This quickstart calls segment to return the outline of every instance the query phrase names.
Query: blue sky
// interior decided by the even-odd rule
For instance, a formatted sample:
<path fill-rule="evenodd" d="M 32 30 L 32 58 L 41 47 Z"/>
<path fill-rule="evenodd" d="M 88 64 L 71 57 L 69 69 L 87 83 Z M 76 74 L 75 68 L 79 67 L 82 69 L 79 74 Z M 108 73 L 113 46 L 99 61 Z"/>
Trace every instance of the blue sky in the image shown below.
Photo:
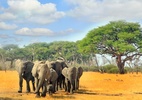
<path fill-rule="evenodd" d="M 106 24 L 110 21 L 117 20 L 123 20 L 142 23 L 142 0 L 1 0 L 0 5 L 0 46 L 7 44 L 16 44 L 20 46 L 27 45 L 31 43 L 40 42 L 47 42 L 47 43 L 55 41 L 75 41 L 80 40 L 85 37 L 88 32 L 92 29 Z"/>

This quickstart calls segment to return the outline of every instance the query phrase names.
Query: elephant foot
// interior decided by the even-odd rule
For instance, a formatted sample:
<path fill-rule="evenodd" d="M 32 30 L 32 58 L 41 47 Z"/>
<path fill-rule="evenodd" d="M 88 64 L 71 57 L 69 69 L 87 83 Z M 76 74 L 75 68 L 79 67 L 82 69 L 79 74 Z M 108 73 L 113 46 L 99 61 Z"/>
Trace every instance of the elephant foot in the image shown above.
<path fill-rule="evenodd" d="M 40 95 L 37 95 L 34 97 L 39 98 L 40 98 Z"/>
<path fill-rule="evenodd" d="M 39 92 L 35 91 L 34 94 L 37 94 Z"/>
<path fill-rule="evenodd" d="M 41 93 L 41 97 L 45 97 L 46 95 L 46 93 L 42 94 Z"/>
<path fill-rule="evenodd" d="M 30 91 L 26 91 L 26 93 L 30 93 Z"/>
<path fill-rule="evenodd" d="M 20 90 L 18 90 L 18 93 L 22 93 L 22 91 Z"/>
<path fill-rule="evenodd" d="M 73 94 L 73 91 L 70 91 L 70 94 Z"/>
<path fill-rule="evenodd" d="M 37 92 L 35 97 L 38 98 L 40 98 L 40 94 L 41 93 Z"/>

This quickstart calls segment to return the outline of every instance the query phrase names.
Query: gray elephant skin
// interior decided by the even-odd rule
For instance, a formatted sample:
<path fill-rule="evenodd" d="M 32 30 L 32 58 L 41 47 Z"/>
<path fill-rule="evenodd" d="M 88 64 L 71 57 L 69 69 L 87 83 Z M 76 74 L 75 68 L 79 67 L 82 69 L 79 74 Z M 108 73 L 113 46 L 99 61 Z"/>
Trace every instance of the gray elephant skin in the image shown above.
<path fill-rule="evenodd" d="M 76 68 L 74 67 L 70 67 L 68 68 L 64 68 L 62 71 L 62 73 L 65 77 L 65 91 L 72 93 L 71 94 L 75 91 L 73 91 L 75 86 L 76 74 Z"/>
<path fill-rule="evenodd" d="M 57 73 L 58 75 L 56 87 L 57 87 L 56 90 L 58 90 L 58 83 L 61 89 L 63 88 L 65 79 L 63 75 L 62 76 L 62 72 L 63 68 L 67 67 L 66 63 L 65 62 L 60 60 L 61 61 L 57 60 L 59 61 L 52 61 L 48 62 L 50 61 L 47 62 L 49 67 L 50 68 L 54 69 Z"/>
<path fill-rule="evenodd" d="M 47 90 L 50 96 L 51 94 L 52 96 L 52 94 L 54 90 L 53 89 L 53 85 L 52 84 L 48 84 L 47 86 Z"/>
<path fill-rule="evenodd" d="M 76 75 L 75 88 L 75 90 L 78 90 L 79 89 L 79 85 L 80 77 L 82 76 L 83 72 L 83 68 L 81 67 L 77 67 L 77 69 L 76 73 L 77 71 Z"/>
<path fill-rule="evenodd" d="M 49 87 L 48 85 L 50 84 L 53 84 L 52 85 L 52 87 L 53 88 L 52 93 L 55 93 L 56 91 L 55 87 L 56 87 L 57 80 L 58 76 L 57 72 L 52 68 L 50 68 L 50 76 L 48 82 L 47 81 L 47 87 Z M 51 88 L 50 88 L 50 91 L 51 89 Z M 51 87 L 51 86 L 51 85 L 50 86 Z"/>
<path fill-rule="evenodd" d="M 31 91 L 30 87 L 29 82 L 32 81 L 33 88 L 33 92 L 35 90 L 34 79 L 34 77 L 33 77 L 31 72 L 34 64 L 32 62 L 28 61 L 23 61 L 19 59 L 17 60 L 15 60 L 14 63 L 16 69 L 19 75 L 19 88 L 18 93 L 22 93 L 23 81 L 24 78 L 26 82 L 26 92 L 30 92 Z"/>
<path fill-rule="evenodd" d="M 44 62 L 40 61 L 36 61 L 35 63 L 34 61 L 34 66 L 32 70 L 32 75 L 34 76 L 36 85 L 36 90 L 35 91 L 36 97 L 40 97 L 40 88 L 42 88 L 42 91 L 41 96 L 44 97 L 46 96 L 47 89 L 46 84 L 46 80 L 49 80 L 50 75 L 50 71 L 47 64 Z"/>

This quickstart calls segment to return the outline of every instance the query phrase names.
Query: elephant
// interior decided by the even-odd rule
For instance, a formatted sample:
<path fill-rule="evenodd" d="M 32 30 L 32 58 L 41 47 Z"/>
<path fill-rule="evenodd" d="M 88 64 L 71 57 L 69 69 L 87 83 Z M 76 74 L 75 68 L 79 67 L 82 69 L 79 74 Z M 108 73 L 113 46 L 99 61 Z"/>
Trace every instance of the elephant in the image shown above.
<path fill-rule="evenodd" d="M 56 89 L 55 89 L 58 76 L 57 72 L 52 68 L 50 68 L 50 76 L 48 82 L 48 84 L 52 84 L 52 89 L 53 87 L 52 93 L 55 93 L 56 91 Z M 48 88 L 48 85 L 47 86 Z"/>
<path fill-rule="evenodd" d="M 83 72 L 83 68 L 81 67 L 77 67 L 76 74 L 75 89 L 76 90 L 80 89 L 79 88 L 79 82 L 81 75 L 82 77 Z"/>
<path fill-rule="evenodd" d="M 48 63 L 49 68 L 52 68 L 57 72 L 58 76 L 57 81 L 57 85 L 56 83 L 57 89 L 55 90 L 58 90 L 58 83 L 60 87 L 61 88 L 62 88 L 61 84 L 62 85 L 63 82 L 64 84 L 64 79 L 65 79 L 63 75 L 62 74 L 62 69 L 65 67 L 67 67 L 66 63 L 63 61 L 46 61 L 47 65 Z"/>
<path fill-rule="evenodd" d="M 63 76 L 64 74 L 65 80 L 65 91 L 70 92 L 72 94 L 75 86 L 76 74 L 76 67 L 71 67 L 67 68 L 65 67 L 62 71 Z"/>
<path fill-rule="evenodd" d="M 36 85 L 36 90 L 35 91 L 36 97 L 40 97 L 40 91 L 39 93 L 40 89 L 41 87 L 42 89 L 42 91 L 41 96 L 44 97 L 46 96 L 47 89 L 46 84 L 46 80 L 49 80 L 50 75 L 50 71 L 47 64 L 45 62 L 41 61 L 36 61 L 35 63 L 34 61 L 34 66 L 32 70 L 32 75 L 34 76 Z"/>
<path fill-rule="evenodd" d="M 33 77 L 31 72 L 34 64 L 32 62 L 28 61 L 23 61 L 19 59 L 17 60 L 15 60 L 14 63 L 16 69 L 19 75 L 19 88 L 18 93 L 22 93 L 23 82 L 23 78 L 26 82 L 26 91 L 28 94 L 31 90 L 30 87 L 29 82 L 32 81 L 33 91 L 35 91 L 34 78 L 35 77 Z"/>
<path fill-rule="evenodd" d="M 52 94 L 54 91 L 53 85 L 52 84 L 48 84 L 47 86 L 47 90 L 50 96 L 51 94 L 52 96 Z"/>

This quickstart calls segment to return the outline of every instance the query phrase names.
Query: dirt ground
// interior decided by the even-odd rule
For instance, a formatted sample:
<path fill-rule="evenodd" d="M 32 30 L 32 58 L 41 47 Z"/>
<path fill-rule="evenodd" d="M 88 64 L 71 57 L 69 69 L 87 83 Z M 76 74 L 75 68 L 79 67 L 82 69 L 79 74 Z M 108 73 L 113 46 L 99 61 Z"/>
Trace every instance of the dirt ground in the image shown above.
<path fill-rule="evenodd" d="M 83 75 L 80 80 L 80 90 L 75 92 L 74 94 L 68 94 L 66 93 L 62 90 L 60 90 L 51 96 L 48 95 L 44 98 L 35 98 L 35 93 L 34 95 L 32 91 L 31 93 L 26 93 L 25 85 L 25 81 L 24 80 L 23 89 L 23 93 L 18 93 L 18 75 L 16 71 L 11 71 L 3 72 L 5 71 L 0 71 L 0 100 L 42 100 L 74 100 L 72 99 L 79 100 L 142 100 L 142 75 L 141 73 L 137 74 L 127 74 L 123 75 L 115 74 L 102 74 L 94 72 L 84 72 Z"/>

